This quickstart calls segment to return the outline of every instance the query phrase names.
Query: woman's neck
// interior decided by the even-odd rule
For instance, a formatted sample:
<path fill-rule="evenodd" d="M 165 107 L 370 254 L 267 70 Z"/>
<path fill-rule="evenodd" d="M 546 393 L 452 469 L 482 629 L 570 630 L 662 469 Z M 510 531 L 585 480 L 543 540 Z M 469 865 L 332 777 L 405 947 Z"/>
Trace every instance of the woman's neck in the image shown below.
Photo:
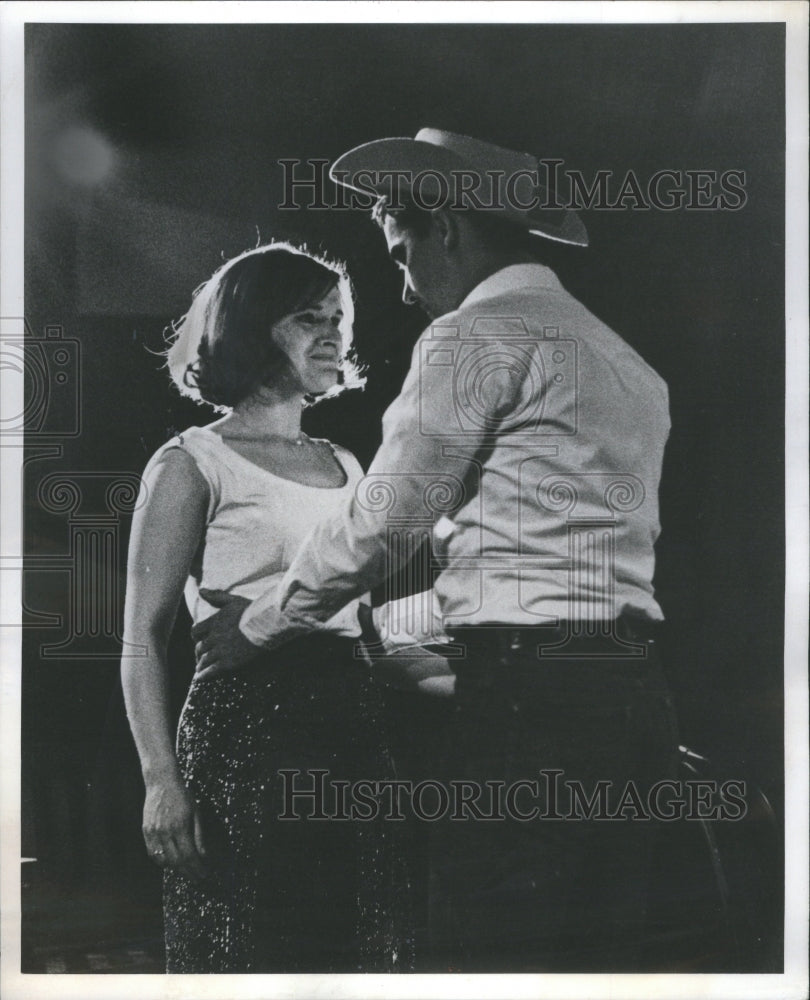
<path fill-rule="evenodd" d="M 233 429 L 250 436 L 288 439 L 292 441 L 298 441 L 302 438 L 301 423 L 302 401 L 300 397 L 277 398 L 268 398 L 263 396 L 242 401 L 234 407 L 227 420 Z"/>

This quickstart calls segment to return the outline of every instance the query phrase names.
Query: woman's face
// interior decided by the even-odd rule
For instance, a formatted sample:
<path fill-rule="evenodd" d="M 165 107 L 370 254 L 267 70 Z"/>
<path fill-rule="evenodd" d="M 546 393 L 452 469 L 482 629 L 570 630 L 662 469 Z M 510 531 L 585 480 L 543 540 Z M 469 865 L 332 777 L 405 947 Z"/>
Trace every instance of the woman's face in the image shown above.
<path fill-rule="evenodd" d="M 338 288 L 334 286 L 321 301 L 314 305 L 304 307 L 278 320 L 272 327 L 271 335 L 274 343 L 283 350 L 289 360 L 291 376 L 297 381 L 299 390 L 305 394 L 318 394 L 326 392 L 338 382 L 338 365 L 342 352 L 342 335 L 339 327 L 343 317 L 342 302 Z"/>

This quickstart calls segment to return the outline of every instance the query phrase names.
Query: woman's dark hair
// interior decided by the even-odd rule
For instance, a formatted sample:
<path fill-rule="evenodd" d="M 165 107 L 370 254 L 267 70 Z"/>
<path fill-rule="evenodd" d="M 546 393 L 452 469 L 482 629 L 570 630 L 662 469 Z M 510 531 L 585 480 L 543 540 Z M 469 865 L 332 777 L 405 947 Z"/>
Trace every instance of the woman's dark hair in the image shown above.
<path fill-rule="evenodd" d="M 346 388 L 364 384 L 353 358 L 352 341 L 353 304 L 348 276 L 340 265 L 283 241 L 249 250 L 224 264 L 196 291 L 189 312 L 173 326 L 174 339 L 166 355 L 171 378 L 182 394 L 220 409 L 231 408 L 264 385 L 274 385 L 286 371 L 287 357 L 270 336 L 272 327 L 284 316 L 320 302 L 333 288 L 339 289 L 343 313 L 340 328 L 342 340 L 341 383 L 324 395 L 334 395 Z"/>

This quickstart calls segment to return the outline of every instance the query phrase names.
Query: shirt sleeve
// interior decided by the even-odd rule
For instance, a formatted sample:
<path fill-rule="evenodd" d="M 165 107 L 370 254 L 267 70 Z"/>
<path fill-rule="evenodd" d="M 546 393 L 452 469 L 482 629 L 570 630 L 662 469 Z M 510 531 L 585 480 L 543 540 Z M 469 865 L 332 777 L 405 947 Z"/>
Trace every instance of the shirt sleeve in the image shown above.
<path fill-rule="evenodd" d="M 470 475 L 475 456 L 511 408 L 517 390 L 514 364 L 491 364 L 492 355 L 479 345 L 467 346 L 456 336 L 445 340 L 429 327 L 415 346 L 412 363 L 401 392 L 383 417 L 383 441 L 366 476 L 359 482 L 344 514 L 312 530 L 277 587 L 255 600 L 244 612 L 239 627 L 252 643 L 270 648 L 320 627 L 350 601 L 374 587 L 406 563 L 416 545 L 416 534 L 421 542 L 426 525 L 462 506 L 469 492 L 478 488 Z"/>

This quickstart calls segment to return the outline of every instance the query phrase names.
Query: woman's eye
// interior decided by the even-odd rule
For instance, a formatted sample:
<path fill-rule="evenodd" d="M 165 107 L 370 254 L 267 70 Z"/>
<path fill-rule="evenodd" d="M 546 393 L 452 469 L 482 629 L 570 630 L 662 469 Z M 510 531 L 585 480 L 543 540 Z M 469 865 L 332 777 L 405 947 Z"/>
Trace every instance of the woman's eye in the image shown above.
<path fill-rule="evenodd" d="M 308 324 L 315 324 L 319 322 L 319 318 L 312 314 L 303 314 L 298 317 L 299 321 Z"/>

